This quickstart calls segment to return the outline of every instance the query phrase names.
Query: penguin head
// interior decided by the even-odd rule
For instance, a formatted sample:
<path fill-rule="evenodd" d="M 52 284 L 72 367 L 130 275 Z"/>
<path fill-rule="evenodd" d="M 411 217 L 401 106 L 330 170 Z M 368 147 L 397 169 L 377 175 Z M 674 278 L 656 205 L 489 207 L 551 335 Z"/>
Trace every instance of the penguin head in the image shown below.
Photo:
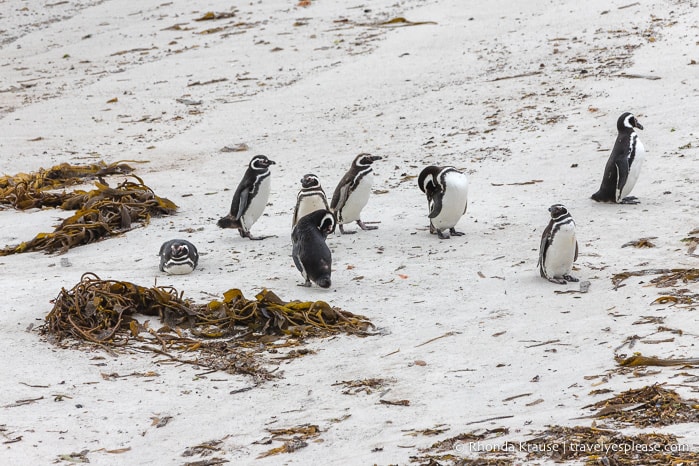
<path fill-rule="evenodd" d="M 617 127 L 618 131 L 627 131 L 631 130 L 631 131 L 635 128 L 643 130 L 643 127 L 638 121 L 633 114 L 629 112 L 624 112 L 619 118 L 617 122 Z"/>
<path fill-rule="evenodd" d="M 302 187 L 302 188 L 307 189 L 309 188 L 320 187 L 320 182 L 317 176 L 313 174 L 307 174 L 303 176 L 304 177 L 300 180 Z"/>
<path fill-rule="evenodd" d="M 436 166 L 429 166 L 422 170 L 418 177 L 418 185 L 421 191 L 428 195 L 428 197 L 431 197 L 437 189 L 438 183 L 436 179 L 436 174 L 439 174 L 440 168 Z"/>
<path fill-rule="evenodd" d="M 329 234 L 333 233 L 335 229 L 336 221 L 335 217 L 333 213 L 329 211 L 325 211 L 325 215 L 321 219 L 319 224 L 319 228 L 322 234 L 327 237 Z"/>
<path fill-rule="evenodd" d="M 356 157 L 354 161 L 354 165 L 360 168 L 370 166 L 374 162 L 383 158 L 380 156 L 374 156 L 368 153 L 361 153 Z"/>
<path fill-rule="evenodd" d="M 551 218 L 557 218 L 568 213 L 566 207 L 561 204 L 554 204 L 548 209 L 551 214 Z"/>
<path fill-rule="evenodd" d="M 264 171 L 271 165 L 275 164 L 275 162 L 269 159 L 263 155 L 256 155 L 250 160 L 249 167 L 254 170 Z"/>

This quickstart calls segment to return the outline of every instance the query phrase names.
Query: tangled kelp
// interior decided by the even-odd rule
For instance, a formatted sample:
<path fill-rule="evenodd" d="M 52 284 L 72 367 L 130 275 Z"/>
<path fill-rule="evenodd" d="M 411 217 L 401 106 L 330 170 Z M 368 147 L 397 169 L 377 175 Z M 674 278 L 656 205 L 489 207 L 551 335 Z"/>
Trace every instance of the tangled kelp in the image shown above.
<path fill-rule="evenodd" d="M 284 301 L 266 288 L 252 300 L 247 300 L 239 289 L 232 289 L 225 292 L 222 300 L 214 300 L 206 304 L 194 304 L 173 287 L 158 287 L 148 288 L 124 281 L 104 280 L 87 272 L 71 290 L 61 289 L 42 331 L 58 342 L 68 337 L 111 347 L 127 346 L 132 341 L 154 343 L 158 346 L 145 348 L 171 357 L 167 351 L 198 351 L 199 358 L 194 361 L 183 361 L 217 370 L 268 376 L 251 353 L 277 338 L 269 339 L 269 335 L 287 337 L 287 341 L 275 347 L 292 346 L 291 338 L 298 340 L 308 336 L 323 336 L 342 332 L 365 336 L 373 326 L 367 318 L 333 307 L 322 301 L 308 302 Z M 159 317 L 164 326 L 156 331 L 135 319 L 136 313 Z"/>
<path fill-rule="evenodd" d="M 102 181 L 95 183 L 96 189 L 87 192 L 79 190 L 69 194 L 56 194 L 62 201 L 58 207 L 65 210 L 78 210 L 75 214 L 61 222 L 52 233 L 40 233 L 33 239 L 15 246 L 0 249 L 0 256 L 18 253 L 43 250 L 50 254 L 54 252 L 63 253 L 73 247 L 90 243 L 109 236 L 120 234 L 131 229 L 134 223 L 147 224 L 152 216 L 169 215 L 174 213 L 178 207 L 171 201 L 158 196 L 135 175 L 131 175 L 137 182 L 126 180 L 114 188 Z"/>
<path fill-rule="evenodd" d="M 649 282 L 657 287 L 667 287 L 674 286 L 680 281 L 686 283 L 699 281 L 699 269 L 692 269 L 678 268 L 676 269 L 647 269 L 635 271 L 622 272 L 613 275 L 611 279 L 615 287 L 618 287 L 622 282 L 633 276 L 662 275 L 654 278 Z"/>
<path fill-rule="evenodd" d="M 590 406 L 598 410 L 595 417 L 627 424 L 631 424 L 638 427 L 661 426 L 687 422 L 699 422 L 699 408 L 695 401 L 692 403 L 681 398 L 675 391 L 666 389 L 657 384 L 638 389 L 634 389 L 623 392 L 609 399 L 598 402 Z"/>
<path fill-rule="evenodd" d="M 86 181 L 110 175 L 124 175 L 133 172 L 133 168 L 123 162 L 116 162 L 109 164 L 101 161 L 90 165 L 72 165 L 65 163 L 53 167 L 47 170 L 42 168 L 37 172 L 27 174 L 21 173 L 14 175 L 0 177 L 0 205 L 10 205 L 16 209 L 23 210 L 34 208 L 51 207 L 59 207 L 68 195 L 48 192 L 50 190 L 55 190 L 82 183 Z"/>

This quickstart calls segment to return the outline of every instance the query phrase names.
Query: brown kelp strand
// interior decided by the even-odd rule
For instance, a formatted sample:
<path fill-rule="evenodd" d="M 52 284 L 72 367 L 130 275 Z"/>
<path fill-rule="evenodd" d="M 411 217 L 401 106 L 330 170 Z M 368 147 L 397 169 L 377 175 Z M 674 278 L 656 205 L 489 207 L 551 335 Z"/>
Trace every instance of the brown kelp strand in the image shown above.
<path fill-rule="evenodd" d="M 62 289 L 54 301 L 54 307 L 47 316 L 41 332 L 57 341 L 70 338 L 106 346 L 124 346 L 132 342 L 157 343 L 157 348 L 147 348 L 168 355 L 168 351 L 198 351 L 199 359 L 192 361 L 182 361 L 215 369 L 243 373 L 259 372 L 251 359 L 250 353 L 282 337 L 288 341 L 274 346 L 279 348 L 296 345 L 295 341 L 310 336 L 325 336 L 340 333 L 367 335 L 374 326 L 367 318 L 333 307 L 322 301 L 285 301 L 266 288 L 253 299 L 247 299 L 239 289 L 225 291 L 221 300 L 214 300 L 206 304 L 194 304 L 172 287 L 145 287 L 124 281 L 103 280 L 91 273 L 86 273 L 71 290 Z M 135 319 L 136 314 L 159 317 L 163 327 L 155 330 Z"/>
<path fill-rule="evenodd" d="M 31 173 L 21 173 L 14 175 L 7 175 L 0 177 L 0 205 L 10 205 L 16 209 L 23 210 L 34 208 L 51 207 L 59 207 L 70 194 L 51 193 L 46 191 L 59 189 L 78 184 L 105 176 L 114 175 L 124 175 L 133 172 L 133 168 L 123 162 L 116 162 L 109 164 L 101 161 L 90 165 L 72 165 L 65 163 L 53 167 L 48 170 L 44 169 Z"/>
<path fill-rule="evenodd" d="M 95 182 L 95 189 L 88 191 L 77 191 L 63 196 L 60 208 L 66 210 L 76 210 L 75 214 L 62 221 L 52 233 L 40 233 L 33 239 L 15 246 L 10 246 L 0 250 L 0 256 L 18 253 L 43 250 L 49 253 L 63 253 L 73 247 L 91 243 L 107 237 L 123 233 L 133 228 L 133 224 L 147 224 L 152 216 L 170 215 L 176 211 L 177 207 L 172 201 L 158 196 L 135 175 L 130 175 L 135 181 L 127 179 L 114 188 L 103 182 Z"/>
<path fill-rule="evenodd" d="M 619 286 L 622 282 L 631 277 L 636 276 L 661 275 L 649 281 L 657 287 L 667 287 L 676 285 L 678 281 L 685 284 L 691 282 L 699 281 L 699 269 L 689 269 L 679 268 L 677 269 L 647 269 L 635 271 L 630 271 L 614 274 L 611 279 L 615 287 Z"/>

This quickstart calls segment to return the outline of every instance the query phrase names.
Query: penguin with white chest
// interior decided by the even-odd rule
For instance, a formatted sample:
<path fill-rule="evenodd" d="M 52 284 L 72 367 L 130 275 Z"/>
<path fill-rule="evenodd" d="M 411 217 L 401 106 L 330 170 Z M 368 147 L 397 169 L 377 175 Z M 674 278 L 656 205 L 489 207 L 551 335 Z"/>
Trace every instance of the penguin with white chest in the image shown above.
<path fill-rule="evenodd" d="M 301 217 L 292 232 L 292 253 L 293 261 L 306 281 L 300 286 L 311 286 L 311 282 L 315 283 L 322 288 L 329 288 L 331 284 L 332 254 L 326 243 L 326 237 L 335 229 L 335 217 L 331 211 L 320 209 Z"/>
<path fill-rule="evenodd" d="M 292 227 L 296 225 L 301 218 L 308 214 L 317 210 L 330 210 L 326 195 L 317 176 L 313 174 L 305 174 L 301 180 L 301 188 L 297 195 L 297 199 L 292 222 Z"/>
<path fill-rule="evenodd" d="M 604 170 L 603 180 L 598 191 L 591 196 L 593 200 L 600 202 L 634 204 L 640 203 L 635 196 L 628 196 L 637 182 L 645 154 L 645 149 L 635 132 L 636 128 L 642 130 L 643 126 L 639 123 L 633 114 L 626 112 L 619 117 L 617 122 L 618 136 Z"/>
<path fill-rule="evenodd" d="M 255 237 L 251 235 L 249 230 L 262 214 L 268 202 L 271 185 L 270 171 L 269 167 L 276 163 L 263 155 L 256 155 L 251 160 L 245 173 L 234 194 L 229 214 L 218 220 L 217 225 L 222 228 L 236 228 L 241 236 L 254 240 L 260 240 L 270 237 L 266 236 Z"/>
<path fill-rule="evenodd" d="M 427 166 L 420 174 L 418 178 L 418 186 L 427 196 L 430 224 L 430 233 L 436 234 L 442 239 L 449 239 L 452 235 L 459 237 L 465 233 L 456 231 L 455 226 L 466 212 L 468 204 L 468 179 L 465 174 L 450 166 L 445 167 Z"/>
<path fill-rule="evenodd" d="M 573 263 L 578 258 L 578 245 L 575 232 L 575 222 L 566 208 L 560 204 L 555 204 L 548 209 L 551 215 L 551 220 L 542 234 L 538 264 L 541 276 L 554 283 L 565 284 L 569 281 L 578 283 L 579 279 L 570 275 Z"/>
<path fill-rule="evenodd" d="M 361 230 L 373 230 L 379 227 L 366 225 L 360 218 L 361 212 L 366 205 L 372 190 L 373 180 L 372 163 L 383 158 L 366 153 L 361 153 L 354 160 L 351 167 L 338 184 L 333 195 L 330 207 L 335 214 L 339 228 L 341 234 L 352 234 L 356 231 L 345 231 L 342 225 L 356 221 Z"/>
<path fill-rule="evenodd" d="M 198 253 L 197 249 L 193 244 L 186 240 L 178 239 L 174 239 L 163 243 L 159 251 L 160 261 L 159 270 L 172 275 L 179 275 L 191 273 L 198 266 Z"/>

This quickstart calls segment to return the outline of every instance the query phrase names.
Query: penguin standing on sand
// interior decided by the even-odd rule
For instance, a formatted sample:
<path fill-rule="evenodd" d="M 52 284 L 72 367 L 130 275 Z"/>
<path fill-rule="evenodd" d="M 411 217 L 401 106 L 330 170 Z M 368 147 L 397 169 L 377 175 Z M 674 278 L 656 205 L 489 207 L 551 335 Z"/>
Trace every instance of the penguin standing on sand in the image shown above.
<path fill-rule="evenodd" d="M 541 276 L 554 283 L 565 284 L 569 281 L 578 283 L 579 279 L 570 275 L 573 262 L 578 258 L 578 246 L 575 233 L 575 223 L 572 217 L 564 206 L 560 204 L 555 204 L 548 209 L 551 215 L 551 220 L 542 234 L 538 264 Z"/>
<path fill-rule="evenodd" d="M 636 128 L 642 130 L 643 126 L 639 123 L 633 114 L 625 112 L 618 119 L 617 123 L 618 135 L 604 171 L 603 179 L 599 190 L 590 197 L 598 202 L 633 204 L 640 203 L 635 196 L 628 196 L 637 182 L 645 154 L 645 150 L 634 129 Z"/>
<path fill-rule="evenodd" d="M 163 243 L 159 251 L 160 261 L 159 270 L 171 274 L 178 275 L 191 273 L 198 266 L 198 252 L 195 246 L 186 240 L 178 239 L 174 239 Z"/>
<path fill-rule="evenodd" d="M 373 182 L 373 178 L 372 163 L 383 158 L 379 156 L 373 156 L 367 153 L 361 153 L 354 160 L 351 167 L 338 184 L 334 192 L 330 206 L 332 211 L 335 213 L 340 232 L 343 234 L 352 234 L 356 231 L 344 231 L 343 225 L 355 221 L 362 230 L 372 230 L 379 227 L 365 225 L 360 218 L 361 211 L 367 203 L 370 195 Z"/>
<path fill-rule="evenodd" d="M 301 180 L 302 187 L 297 196 L 297 200 L 292 222 L 292 227 L 298 223 L 299 219 L 310 213 L 320 209 L 325 210 L 330 210 L 326 194 L 323 189 L 317 176 L 313 174 L 305 174 Z"/>
<path fill-rule="evenodd" d="M 311 282 L 315 283 L 320 287 L 328 289 L 331 285 L 331 252 L 326 243 L 326 236 L 335 229 L 335 217 L 331 211 L 319 209 L 301 218 L 292 231 L 292 255 L 295 265 L 305 279 L 305 283 L 300 286 L 311 286 Z"/>
<path fill-rule="evenodd" d="M 235 192 L 229 214 L 218 220 L 217 225 L 222 228 L 237 228 L 241 237 L 246 237 L 252 240 L 261 240 L 270 236 L 253 237 L 249 230 L 262 214 L 268 201 L 271 183 L 270 178 L 271 173 L 269 167 L 276 163 L 263 155 L 257 155 L 252 158 L 246 171 Z"/>
<path fill-rule="evenodd" d="M 451 235 L 460 236 L 465 233 L 456 231 L 454 227 L 466 212 L 468 203 L 468 179 L 466 175 L 450 166 L 445 167 L 427 166 L 420 174 L 418 178 L 418 186 L 427 196 L 430 224 L 430 233 L 436 234 L 442 239 L 449 239 Z"/>

